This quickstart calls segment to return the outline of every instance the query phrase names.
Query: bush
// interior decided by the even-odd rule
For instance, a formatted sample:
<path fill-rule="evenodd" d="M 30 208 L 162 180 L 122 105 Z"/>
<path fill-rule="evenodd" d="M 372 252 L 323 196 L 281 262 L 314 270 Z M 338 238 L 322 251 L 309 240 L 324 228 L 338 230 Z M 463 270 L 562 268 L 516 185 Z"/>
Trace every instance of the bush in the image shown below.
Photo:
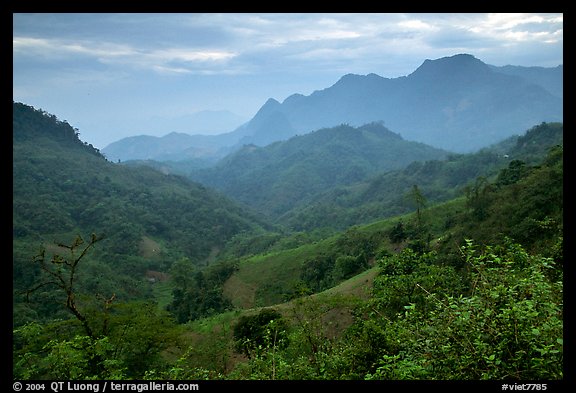
<path fill-rule="evenodd" d="M 242 316 L 234 327 L 233 334 L 236 345 L 236 349 L 249 357 L 267 347 L 274 346 L 284 348 L 287 344 L 287 325 L 281 314 L 277 311 L 272 309 L 264 309 L 255 315 Z"/>

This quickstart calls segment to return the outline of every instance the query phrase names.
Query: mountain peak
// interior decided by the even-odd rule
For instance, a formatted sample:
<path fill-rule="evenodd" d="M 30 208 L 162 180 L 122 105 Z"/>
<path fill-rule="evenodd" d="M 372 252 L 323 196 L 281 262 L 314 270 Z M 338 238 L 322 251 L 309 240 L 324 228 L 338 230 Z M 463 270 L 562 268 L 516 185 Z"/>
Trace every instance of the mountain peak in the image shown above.
<path fill-rule="evenodd" d="M 435 60 L 426 59 L 421 66 L 416 69 L 410 76 L 415 77 L 429 77 L 437 75 L 458 75 L 472 73 L 484 73 L 491 72 L 489 66 L 472 55 L 468 54 L 458 54 L 453 56 L 440 58 Z"/>
<path fill-rule="evenodd" d="M 348 73 L 341 77 L 337 84 L 352 84 L 357 83 L 361 81 L 373 81 L 375 80 L 386 79 L 374 73 L 370 73 L 366 75 L 362 75 L 350 73 Z"/>
<path fill-rule="evenodd" d="M 273 98 L 269 98 L 263 106 L 262 108 L 268 107 L 268 109 L 273 108 L 279 107 L 281 105 L 280 102 Z"/>

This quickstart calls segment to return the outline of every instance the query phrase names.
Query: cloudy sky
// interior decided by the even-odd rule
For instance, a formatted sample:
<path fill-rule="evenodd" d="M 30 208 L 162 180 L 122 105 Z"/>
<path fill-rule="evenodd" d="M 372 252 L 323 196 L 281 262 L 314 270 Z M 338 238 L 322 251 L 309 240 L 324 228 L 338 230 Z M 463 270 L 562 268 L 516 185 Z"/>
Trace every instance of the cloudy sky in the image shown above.
<path fill-rule="evenodd" d="M 13 99 L 49 112 L 80 130 L 80 139 L 101 148 L 124 137 L 143 134 L 161 136 L 173 131 L 198 133 L 197 126 L 190 125 L 194 115 L 206 111 L 231 111 L 237 126 L 252 117 L 269 97 L 281 101 L 295 93 L 307 95 L 330 86 L 347 73 L 364 74 L 373 73 L 390 78 L 408 75 L 427 59 L 435 59 L 460 53 L 469 53 L 488 64 L 554 67 L 563 63 L 563 14 L 401 14 L 337 13 L 219 14 L 150 14 L 146 13 L 126 14 L 49 14 L 13 14 Z M 213 127 L 206 126 L 206 133 L 217 132 Z M 223 121 L 227 112 L 216 112 Z"/>

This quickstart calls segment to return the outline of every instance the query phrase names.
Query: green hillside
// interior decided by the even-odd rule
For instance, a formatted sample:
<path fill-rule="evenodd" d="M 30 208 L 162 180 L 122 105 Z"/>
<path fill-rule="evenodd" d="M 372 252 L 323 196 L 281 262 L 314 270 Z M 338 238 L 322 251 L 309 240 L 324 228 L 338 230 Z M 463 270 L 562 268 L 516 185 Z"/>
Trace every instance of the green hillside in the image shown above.
<path fill-rule="evenodd" d="M 83 277 L 82 286 L 104 294 L 115 292 L 120 299 L 149 298 L 150 287 L 144 278 L 148 271 L 168 272 L 173 262 L 180 258 L 188 258 L 196 265 L 205 265 L 209 257 L 213 259 L 231 238 L 239 233 L 264 231 L 265 222 L 224 197 L 182 177 L 167 175 L 146 167 L 130 168 L 108 162 L 91 146 L 80 141 L 78 131 L 55 117 L 20 103 L 14 103 L 13 122 L 13 222 L 14 284 L 16 290 L 21 290 L 39 278 L 40 272 L 29 262 L 44 246 L 57 253 L 56 243 L 69 244 L 79 235 L 88 240 L 93 233 L 102 238 L 94 253 L 90 255 L 90 270 L 96 274 Z M 31 309 L 22 302 L 18 307 L 24 307 L 17 319 L 25 320 L 36 315 L 46 315 L 46 309 Z"/>
<path fill-rule="evenodd" d="M 456 195 L 458 190 L 463 196 L 441 203 L 425 200 L 430 206 L 422 211 L 431 245 L 442 248 L 461 244 L 466 236 L 488 243 L 498 242 L 503 236 L 509 236 L 523 243 L 527 247 L 536 247 L 547 240 L 541 237 L 545 232 L 540 223 L 548 220 L 557 232 L 562 226 L 562 187 L 561 174 L 552 169 L 548 170 L 536 166 L 532 168 L 523 161 L 508 159 L 508 168 L 489 171 L 491 182 L 481 177 L 466 188 L 452 188 L 451 192 Z M 238 271 L 233 274 L 224 289 L 234 304 L 240 307 L 267 306 L 280 302 L 299 290 L 315 291 L 325 289 L 339 282 L 336 266 L 338 258 L 365 255 L 366 263 L 357 263 L 358 270 L 369 267 L 371 259 L 402 248 L 406 244 L 394 244 L 390 239 L 393 228 L 403 222 L 405 237 L 415 231 L 415 205 L 411 198 L 408 186 L 412 181 L 421 180 L 426 185 L 447 180 L 445 165 L 450 166 L 453 162 L 437 163 L 437 172 L 427 172 L 431 179 L 420 174 L 410 177 L 405 169 L 379 177 L 379 181 L 389 180 L 388 184 L 394 184 L 393 179 L 401 179 L 405 185 L 401 193 L 405 209 L 412 212 L 362 226 L 356 226 L 326 239 L 284 251 L 276 251 L 251 257 L 242 261 Z M 517 153 L 516 157 L 525 158 L 534 162 L 536 156 L 529 151 L 519 149 L 531 138 L 536 142 L 527 144 L 544 149 L 542 133 L 552 129 L 555 134 L 563 129 L 557 125 L 540 125 L 519 140 L 510 151 Z M 535 190 L 524 190 L 516 181 L 533 171 L 540 173 L 531 178 L 537 185 Z M 460 167 L 475 160 L 479 156 L 486 155 L 492 158 L 497 154 L 487 152 L 468 156 L 468 160 L 460 158 Z M 558 163 L 562 151 L 552 150 L 547 160 Z M 466 218 L 471 214 L 476 218 L 482 218 L 482 225 L 478 225 L 478 220 Z M 385 190 L 381 189 L 371 195 L 383 195 Z M 478 169 L 495 167 L 478 165 Z M 502 187 L 513 182 L 514 186 L 509 188 Z M 386 206 L 386 201 L 378 201 L 381 205 Z M 493 194 L 505 196 L 501 199 Z M 335 219 L 336 214 L 329 217 Z"/>
<path fill-rule="evenodd" d="M 322 129 L 263 147 L 250 145 L 226 157 L 214 167 L 196 171 L 189 174 L 193 179 L 220 190 L 231 197 L 273 217 L 277 217 L 298 206 L 305 205 L 311 197 L 330 188 L 354 183 L 376 173 L 402 168 L 414 161 L 421 161 L 441 158 L 447 156 L 447 152 L 420 143 L 403 140 L 401 136 L 390 131 L 380 123 L 371 123 L 357 128 L 346 125 Z"/>
<path fill-rule="evenodd" d="M 190 365 L 179 372 L 179 377 L 195 377 L 200 372 L 212 379 L 306 379 L 352 380 L 443 379 L 469 380 L 488 379 L 562 379 L 563 340 L 562 303 L 563 228 L 562 207 L 562 147 L 550 148 L 546 158 L 525 167 L 521 175 L 510 182 L 510 168 L 500 171 L 491 182 L 482 183 L 478 192 L 423 209 L 419 219 L 416 212 L 357 227 L 328 239 L 282 251 L 270 252 L 241 260 L 238 270 L 227 281 L 223 292 L 235 302 L 236 310 L 192 322 L 187 325 L 193 334 L 189 344 L 192 351 L 180 354 L 181 363 Z M 376 251 L 372 261 L 363 271 L 349 278 L 332 281 L 328 289 L 309 296 L 301 277 L 307 266 L 323 267 L 317 263 L 359 252 L 341 246 L 353 238 L 355 244 L 370 245 Z M 262 336 L 262 344 L 240 355 L 237 326 L 251 326 L 254 340 Z M 336 265 L 325 264 L 324 277 L 336 276 Z M 291 288 L 269 285 L 284 282 L 301 284 Z M 265 329 L 257 334 L 259 323 L 264 323 Z"/>
<path fill-rule="evenodd" d="M 531 165 L 543 157 L 551 146 L 563 143 L 563 123 L 542 123 L 526 131 L 524 135 L 511 137 L 497 144 L 474 153 L 464 154 L 451 154 L 447 158 L 414 162 L 404 168 L 380 173 L 365 180 L 346 186 L 336 187 L 320 192 L 309 199 L 308 203 L 291 210 L 278 219 L 278 222 L 295 230 L 305 231 L 317 228 L 327 228 L 342 230 L 352 225 L 364 224 L 379 219 L 407 213 L 413 209 L 413 204 L 407 196 L 413 185 L 417 185 L 430 203 L 436 203 L 449 200 L 463 194 L 466 187 L 472 186 L 478 177 L 493 178 L 500 170 L 518 160 Z"/>

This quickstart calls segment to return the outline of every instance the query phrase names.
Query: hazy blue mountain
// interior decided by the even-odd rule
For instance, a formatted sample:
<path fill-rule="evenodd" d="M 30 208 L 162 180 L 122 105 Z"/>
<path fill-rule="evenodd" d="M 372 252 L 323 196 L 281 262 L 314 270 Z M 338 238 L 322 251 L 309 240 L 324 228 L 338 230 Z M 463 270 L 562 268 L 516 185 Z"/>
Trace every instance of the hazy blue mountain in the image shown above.
<path fill-rule="evenodd" d="M 563 98 L 563 64 L 552 68 L 544 67 L 527 67 L 507 65 L 502 67 L 490 66 L 494 71 L 510 75 L 518 76 L 529 82 L 534 83 L 544 88 L 554 95 Z"/>
<path fill-rule="evenodd" d="M 327 89 L 314 92 L 309 96 L 295 95 L 287 98 L 278 109 L 285 115 L 298 134 L 345 122 L 355 126 L 372 121 L 384 121 L 387 126 L 407 139 L 458 152 L 469 152 L 499 141 L 543 121 L 561 121 L 563 117 L 562 98 L 553 95 L 543 87 L 519 76 L 498 72 L 481 61 L 470 55 L 458 55 L 435 60 L 427 60 L 411 74 L 405 77 L 390 79 L 371 74 L 365 76 L 349 74 L 344 76 L 334 85 Z"/>
<path fill-rule="evenodd" d="M 229 133 L 213 136 L 195 137 L 179 144 L 182 151 L 188 149 L 185 154 L 171 153 L 171 159 L 184 159 L 209 155 L 221 156 L 246 144 L 260 146 L 325 127 L 332 127 L 345 123 L 355 127 L 379 120 L 406 139 L 457 152 L 471 152 L 499 141 L 544 121 L 563 121 L 563 66 L 552 68 L 530 67 L 496 67 L 488 65 L 471 55 L 460 54 L 433 60 L 427 60 L 411 74 L 396 78 L 385 78 L 373 73 L 366 75 L 346 74 L 332 86 L 306 96 L 299 94 L 291 95 L 281 103 L 270 98 L 251 120 Z M 123 140 L 110 145 L 102 150 L 109 158 L 165 160 L 163 148 L 130 148 Z M 148 139 L 145 143 L 157 143 L 160 141 Z M 149 152 L 146 156 L 135 151 Z"/>
<path fill-rule="evenodd" d="M 186 115 L 155 117 L 150 119 L 156 129 L 165 130 L 172 130 L 183 133 L 192 134 L 215 135 L 227 132 L 236 128 L 246 122 L 248 119 L 226 110 L 205 110 Z"/>
<path fill-rule="evenodd" d="M 212 135 L 191 135 L 184 133 L 179 133 L 173 132 L 161 137 L 146 135 L 141 135 L 124 138 L 105 147 L 102 151 L 106 158 L 112 161 L 143 160 L 174 161 L 193 160 L 203 161 L 208 164 L 212 163 L 218 158 L 228 153 L 231 149 L 226 147 L 227 143 L 224 137 Z M 228 142 L 230 144 L 234 143 L 235 139 L 233 139 Z"/>

